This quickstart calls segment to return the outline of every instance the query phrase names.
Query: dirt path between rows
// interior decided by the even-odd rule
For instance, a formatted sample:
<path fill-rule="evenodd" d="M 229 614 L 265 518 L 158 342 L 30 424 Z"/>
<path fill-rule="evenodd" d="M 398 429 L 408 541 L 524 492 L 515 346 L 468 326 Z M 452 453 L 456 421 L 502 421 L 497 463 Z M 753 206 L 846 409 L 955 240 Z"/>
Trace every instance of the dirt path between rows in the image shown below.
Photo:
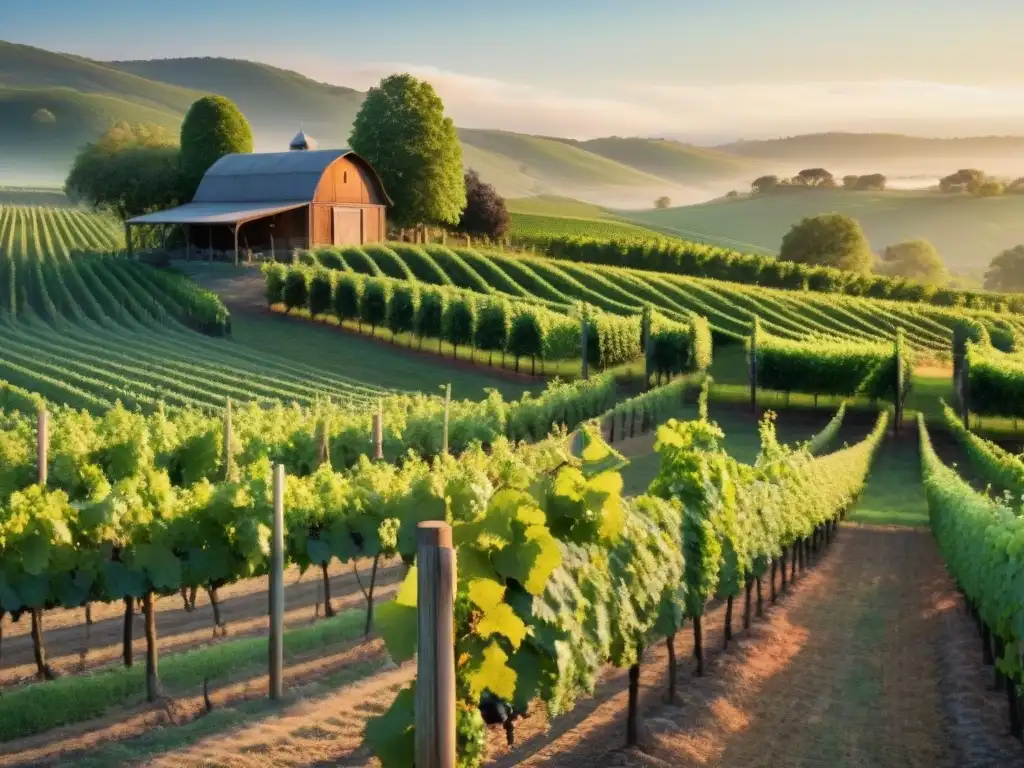
<path fill-rule="evenodd" d="M 691 631 L 681 632 L 675 644 L 680 661 L 680 693 L 675 704 L 666 704 L 667 656 L 663 642 L 648 650 L 641 671 L 642 748 L 625 750 L 626 672 L 606 669 L 593 697 L 584 697 L 573 711 L 548 723 L 541 712 L 517 725 L 517 747 L 507 750 L 502 731 L 491 732 L 489 764 L 495 768 L 519 766 L 713 766 L 839 768 L 941 768 L 963 766 L 1014 768 L 1024 765 L 1024 748 L 1008 734 L 1003 698 L 991 690 L 991 674 L 981 664 L 979 643 L 960 606 L 928 532 L 922 530 L 845 524 L 832 548 L 746 633 L 740 629 L 729 651 L 721 652 L 724 607 L 716 606 L 707 616 L 706 646 L 712 651 L 707 677 L 693 677 Z M 382 712 L 415 671 L 409 665 L 390 669 L 315 699 L 305 700 L 265 717 L 198 740 L 187 747 L 162 751 L 132 765 L 261 767 L 266 766 L 367 766 L 375 764 L 359 741 L 367 718 Z"/>
<path fill-rule="evenodd" d="M 162 656 L 241 637 L 265 633 L 268 626 L 268 578 L 263 577 L 236 582 L 219 590 L 222 620 L 227 626 L 227 637 L 214 638 L 212 609 L 205 592 L 198 592 L 195 611 L 185 612 L 181 596 L 173 595 L 157 599 L 157 622 Z M 61 674 L 77 674 L 120 663 L 122 650 L 123 603 L 95 603 L 92 607 L 93 625 L 86 627 L 84 609 L 48 611 L 44 613 L 44 640 L 49 662 Z M 4 618 L 3 642 L 0 652 L 0 690 L 32 680 L 36 673 L 28 617 L 24 616 L 16 623 Z M 322 580 L 319 568 L 310 569 L 300 580 L 300 569 L 293 567 L 285 571 L 285 627 L 303 626 L 313 622 L 317 603 L 322 602 Z M 335 561 L 330 568 L 332 604 L 336 610 L 365 604 L 350 565 L 343 566 Z M 144 616 L 137 612 L 134 617 L 133 650 L 137 659 L 145 657 Z M 401 564 L 392 564 L 379 571 L 377 583 L 382 586 L 396 583 L 403 577 Z M 359 561 L 362 583 L 368 583 L 371 561 Z M 324 607 L 320 604 L 319 615 L 324 616 Z"/>

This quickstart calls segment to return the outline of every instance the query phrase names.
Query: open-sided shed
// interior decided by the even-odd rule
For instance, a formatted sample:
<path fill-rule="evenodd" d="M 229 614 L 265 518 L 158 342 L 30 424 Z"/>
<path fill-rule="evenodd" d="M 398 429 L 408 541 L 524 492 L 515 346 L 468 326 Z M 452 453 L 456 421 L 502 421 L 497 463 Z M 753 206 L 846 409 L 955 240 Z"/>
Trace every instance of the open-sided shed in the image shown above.
<path fill-rule="evenodd" d="M 273 252 L 324 245 L 348 245 L 382 241 L 386 236 L 386 207 L 391 203 L 375 170 L 362 158 L 347 148 L 229 155 L 222 157 L 206 172 L 191 203 L 127 220 L 126 239 L 130 245 L 132 226 L 184 226 L 187 255 L 195 248 L 234 253 L 236 263 L 241 249 Z"/>

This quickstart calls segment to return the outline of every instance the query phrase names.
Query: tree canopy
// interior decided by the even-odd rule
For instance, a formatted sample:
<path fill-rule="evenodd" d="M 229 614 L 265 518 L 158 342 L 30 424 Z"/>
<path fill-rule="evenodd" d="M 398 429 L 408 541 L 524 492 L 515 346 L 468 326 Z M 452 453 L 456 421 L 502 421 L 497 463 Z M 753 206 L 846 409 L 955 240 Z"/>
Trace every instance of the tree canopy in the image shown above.
<path fill-rule="evenodd" d="M 764 175 L 754 180 L 751 185 L 752 192 L 755 194 L 770 192 L 780 185 L 780 180 L 778 176 L 774 175 Z"/>
<path fill-rule="evenodd" d="M 859 223 L 850 217 L 837 213 L 828 213 L 805 218 L 798 223 L 793 225 L 782 241 L 779 258 L 783 260 L 816 265 L 829 266 L 855 272 L 867 273 L 871 267 L 873 258 L 868 241 Z"/>
<path fill-rule="evenodd" d="M 1010 249 L 1004 250 L 992 260 L 984 278 L 984 288 L 988 290 L 1007 292 L 1019 292 L 1024 291 L 1024 245 L 1018 245 Z"/>
<path fill-rule="evenodd" d="M 949 278 L 948 272 L 938 252 L 930 241 L 923 239 L 916 239 L 892 245 L 886 248 L 882 256 L 882 271 L 886 274 L 915 280 L 939 286 L 945 285 Z"/>
<path fill-rule="evenodd" d="M 983 170 L 975 169 L 962 169 L 941 179 L 939 184 L 941 192 L 956 192 L 965 190 L 971 193 L 976 192 L 986 179 L 986 175 Z"/>
<path fill-rule="evenodd" d="M 671 199 L 667 196 L 661 196 L 655 200 L 655 208 L 660 210 L 667 209 L 671 206 Z"/>
<path fill-rule="evenodd" d="M 505 202 L 492 185 L 482 181 L 475 170 L 470 169 L 465 174 L 466 204 L 457 227 L 459 231 L 478 236 L 484 236 L 494 239 L 503 237 L 509 230 L 510 219 Z"/>
<path fill-rule="evenodd" d="M 392 222 L 401 227 L 423 224 L 457 225 L 466 205 L 466 187 L 463 173 L 461 148 L 454 124 L 444 113 L 443 103 L 430 84 L 405 73 L 384 78 L 378 86 L 371 88 L 355 120 L 350 140 L 351 148 L 374 166 L 394 203 L 389 215 Z"/>
<path fill-rule="evenodd" d="M 233 153 L 249 153 L 253 151 L 253 140 L 250 124 L 238 107 L 230 100 L 222 96 L 209 95 L 201 98 L 191 105 L 182 124 L 180 136 L 181 153 L 180 158 L 181 170 L 182 198 L 188 200 L 192 199 L 206 171 L 222 156 Z"/>
<path fill-rule="evenodd" d="M 823 168 L 808 168 L 800 171 L 793 181 L 796 184 L 811 187 L 835 187 L 835 181 L 833 176 L 830 172 Z"/>
<path fill-rule="evenodd" d="M 159 126 L 120 124 L 112 128 L 97 141 L 86 145 L 77 155 L 65 184 L 65 192 L 72 201 L 85 203 L 97 209 L 111 211 L 123 220 L 152 211 L 178 204 L 180 187 L 178 149 L 171 134 Z"/>

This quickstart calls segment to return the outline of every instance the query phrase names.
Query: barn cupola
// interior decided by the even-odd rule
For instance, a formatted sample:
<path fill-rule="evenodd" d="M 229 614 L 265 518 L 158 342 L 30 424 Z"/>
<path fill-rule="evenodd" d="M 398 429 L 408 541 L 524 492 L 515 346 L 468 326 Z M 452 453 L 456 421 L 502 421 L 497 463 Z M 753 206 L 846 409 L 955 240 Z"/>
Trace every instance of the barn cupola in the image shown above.
<path fill-rule="evenodd" d="M 314 150 L 318 147 L 315 139 L 307 135 L 302 128 L 290 142 L 289 149 L 293 151 Z"/>

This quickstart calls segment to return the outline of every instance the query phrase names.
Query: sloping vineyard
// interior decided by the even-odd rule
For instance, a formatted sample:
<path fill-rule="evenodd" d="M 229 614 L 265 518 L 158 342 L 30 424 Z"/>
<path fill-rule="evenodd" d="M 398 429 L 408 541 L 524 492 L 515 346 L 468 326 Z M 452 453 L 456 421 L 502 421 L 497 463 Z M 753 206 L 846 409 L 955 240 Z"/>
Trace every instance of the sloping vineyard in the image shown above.
<path fill-rule="evenodd" d="M 782 339 L 804 339 L 815 335 L 853 342 L 891 342 L 901 329 L 910 348 L 927 354 L 948 355 L 955 323 L 966 314 L 991 327 L 999 323 L 1024 333 L 1024 318 L 1009 314 L 819 293 L 790 291 L 595 264 L 582 264 L 526 255 L 435 245 L 419 247 L 406 245 L 398 249 L 375 245 L 372 258 L 360 248 L 322 249 L 303 255 L 305 263 L 373 275 L 381 271 L 396 278 L 440 285 L 454 284 L 478 293 L 510 297 L 526 297 L 563 310 L 583 301 L 610 314 L 638 314 L 647 303 L 668 319 L 684 323 L 694 316 L 706 317 L 718 340 L 739 340 L 748 337 L 754 316 L 759 318 L 764 332 Z"/>
<path fill-rule="evenodd" d="M 225 400 L 310 403 L 325 396 L 350 405 L 368 405 L 386 393 L 379 388 L 243 348 L 219 337 L 229 332 L 231 320 L 217 297 L 178 277 L 113 255 L 97 254 L 120 247 L 115 226 L 105 218 L 69 208 L 0 206 L 0 321 L 5 326 L 0 337 L 0 380 L 39 394 L 50 401 L 101 412 L 119 400 L 127 406 L 152 410 L 160 400 L 172 406 L 223 407 Z"/>

